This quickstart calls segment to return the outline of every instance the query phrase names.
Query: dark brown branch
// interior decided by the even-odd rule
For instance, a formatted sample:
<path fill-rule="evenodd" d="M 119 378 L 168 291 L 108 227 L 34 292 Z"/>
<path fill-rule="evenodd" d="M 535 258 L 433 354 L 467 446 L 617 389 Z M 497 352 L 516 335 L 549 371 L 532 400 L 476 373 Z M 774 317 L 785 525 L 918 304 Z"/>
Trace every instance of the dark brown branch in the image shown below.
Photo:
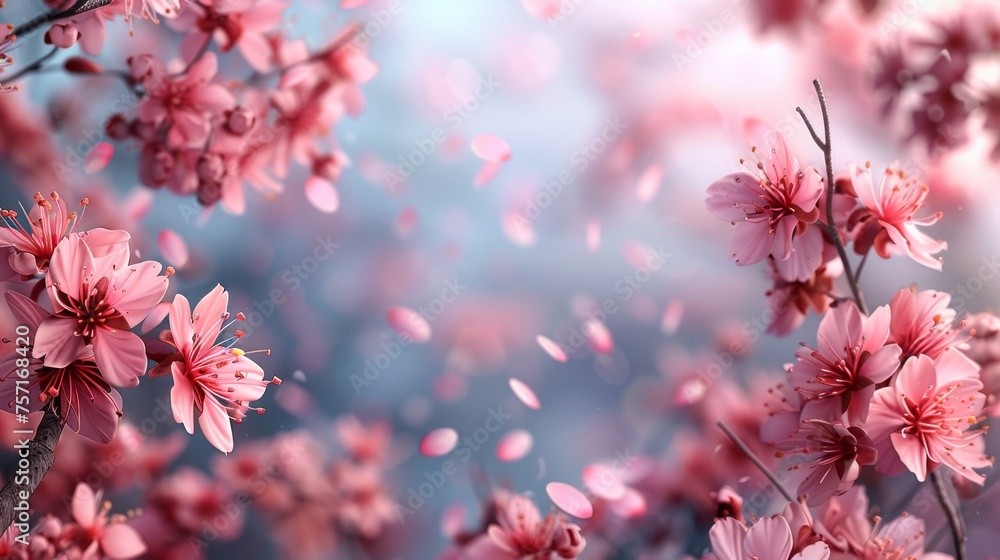
<path fill-rule="evenodd" d="M 45 410 L 44 415 L 33 437 L 28 446 L 27 459 L 28 467 L 25 473 L 15 473 L 7 482 L 0 492 L 0 534 L 14 522 L 15 508 L 21 501 L 22 492 L 29 496 L 33 493 L 51 467 L 55 460 L 55 449 L 63 429 L 64 425 L 58 415 L 50 407 Z M 26 477 L 27 484 L 17 484 L 16 482 Z"/>
<path fill-rule="evenodd" d="M 773 473 L 724 421 L 716 422 L 719 427 L 748 458 L 770 481 L 785 498 L 790 502 L 796 502 L 795 498 L 788 489 L 786 489 Z"/>
<path fill-rule="evenodd" d="M 833 198 L 835 185 L 832 161 L 831 131 L 828 107 L 820 81 L 818 79 L 813 82 L 818 98 L 821 109 L 824 127 L 824 138 L 820 139 L 811 123 L 801 108 L 796 108 L 806 125 L 814 141 L 824 154 L 827 187 L 826 208 L 826 220 L 825 229 L 835 245 L 844 268 L 845 275 L 847 279 L 855 302 L 860 311 L 867 314 L 867 309 L 856 278 L 853 272 L 845 247 L 834 222 L 833 207 Z"/>
<path fill-rule="evenodd" d="M 949 495 L 946 484 L 942 475 L 942 469 L 937 469 L 931 473 L 931 479 L 939 500 L 949 523 L 956 550 L 956 560 L 966 560 L 967 556 L 966 549 L 966 541 L 964 525 L 961 514 Z"/>

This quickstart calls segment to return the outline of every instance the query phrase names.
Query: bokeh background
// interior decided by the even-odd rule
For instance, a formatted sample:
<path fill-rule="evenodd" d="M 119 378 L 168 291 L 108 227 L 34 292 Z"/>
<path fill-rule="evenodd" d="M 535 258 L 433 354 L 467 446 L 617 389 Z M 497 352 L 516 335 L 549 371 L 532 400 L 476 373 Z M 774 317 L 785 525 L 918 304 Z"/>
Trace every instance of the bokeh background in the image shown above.
<path fill-rule="evenodd" d="M 119 144 L 110 165 L 95 174 L 71 164 L 55 186 L 67 199 L 92 198 L 85 225 L 127 225 L 143 258 L 164 259 L 155 240 L 164 228 L 180 234 L 191 256 L 173 278 L 168 298 L 179 291 L 194 299 L 221 282 L 251 321 L 242 348 L 271 348 L 258 362 L 285 381 L 260 401 L 268 412 L 236 426 L 236 448 L 281 432 L 304 429 L 335 453 L 334 420 L 344 414 L 391 423 L 394 439 L 386 485 L 400 504 L 445 461 L 417 453 L 420 437 L 441 426 L 470 437 L 496 409 L 511 416 L 392 534 L 399 546 L 385 558 L 434 558 L 449 545 L 439 526 L 445 509 L 464 503 L 470 527 L 483 488 L 503 482 L 546 503 L 544 486 L 555 479 L 578 485 L 584 465 L 618 456 L 655 456 L 666 478 L 697 477 L 685 448 L 697 430 L 677 412 L 680 391 L 692 390 L 697 401 L 716 387 L 683 388 L 684 377 L 720 363 L 725 384 L 742 385 L 754 396 L 761 378 L 776 378 L 801 341 L 814 341 L 816 316 L 785 339 L 767 336 L 751 324 L 764 310 L 769 282 L 760 267 L 737 268 L 728 258 L 729 227 L 704 209 L 704 189 L 715 179 L 738 168 L 757 120 L 782 131 L 803 163 L 823 164 L 794 108 L 801 106 L 818 122 L 812 79 L 822 80 L 831 106 L 835 165 L 870 160 L 877 169 L 897 158 L 932 187 L 927 209 L 945 214 L 930 233 L 949 242 L 940 274 L 908 261 L 870 259 L 862 283 L 869 303 L 877 306 L 909 284 L 956 293 L 996 253 L 998 174 L 990 155 L 995 136 L 972 125 L 968 144 L 930 154 L 909 135 L 906 117 L 881 115 L 882 97 L 872 84 L 879 71 L 878 49 L 901 33 L 918 32 L 941 13 L 953 18 L 965 8 L 956 2 L 773 2 L 746 0 L 566 0 L 562 2 L 454 2 L 442 0 L 371 2 L 347 11 L 330 2 L 293 0 L 281 27 L 317 47 L 348 21 L 363 24 L 379 74 L 362 88 L 366 108 L 359 117 L 342 119 L 330 140 L 352 160 L 336 186 L 340 207 L 332 215 L 315 209 L 302 192 L 306 174 L 292 172 L 278 196 L 251 195 L 244 215 L 202 209 L 194 199 L 145 188 L 136 181 L 137 152 Z M 44 161 L 15 162 L 17 139 L 2 132 L 16 116 L 46 131 L 55 154 L 75 161 L 109 114 L 121 84 L 51 72 L 0 100 L 1 206 L 9 208 L 42 186 Z M 583 344 L 559 364 L 538 347 L 537 334 L 567 345 L 591 311 L 609 301 L 617 308 L 604 321 L 614 340 L 613 352 L 599 355 Z M 169 27 L 115 25 L 100 61 L 110 68 L 144 49 L 172 49 Z M 267 522 L 251 513 L 241 538 L 209 547 L 210 558 L 278 558 Z M 702 551 L 705 527 L 689 510 L 664 508 L 651 512 L 691 539 L 662 547 L 657 559 Z M 395 306 L 427 309 L 433 335 L 427 344 L 401 346 L 385 315 Z M 141 426 L 168 397 L 169 380 L 145 380 L 125 395 L 125 421 Z M 486 185 L 474 184 L 483 161 L 470 151 L 470 140 L 483 133 L 507 140 L 513 156 Z M 524 428 L 535 437 L 532 452 L 517 462 L 499 462 L 494 449 L 502 433 Z M 197 433 L 170 466 L 188 465 L 208 472 L 220 454 Z M 997 308 L 1000 282 L 985 281 L 967 300 L 967 312 Z M 514 376 L 534 387 L 543 406 L 531 411 L 507 387 Z M 997 522 L 986 514 L 968 519 L 974 543 L 986 543 Z M 116 493 L 116 507 L 141 506 L 141 484 Z M 171 420 L 147 424 L 154 439 L 183 431 Z M 35 40 L 14 53 L 25 61 L 45 52 Z M 783 21 L 770 14 L 795 6 L 802 5 L 802 15 Z M 979 86 L 990 89 L 996 68 L 984 63 Z M 642 271 L 649 254 L 663 257 L 660 270 Z M 732 406 L 753 406 L 741 395 Z M 8 4 L 4 16 L 24 8 Z"/>

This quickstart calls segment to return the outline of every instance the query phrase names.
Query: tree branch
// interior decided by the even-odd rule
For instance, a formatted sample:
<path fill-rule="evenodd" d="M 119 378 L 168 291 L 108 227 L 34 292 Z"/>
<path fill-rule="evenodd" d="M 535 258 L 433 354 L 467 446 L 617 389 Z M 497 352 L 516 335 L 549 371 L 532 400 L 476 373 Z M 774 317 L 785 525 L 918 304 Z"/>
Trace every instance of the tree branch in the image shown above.
<path fill-rule="evenodd" d="M 51 467 L 55 460 L 55 449 L 64 427 L 62 420 L 53 410 L 54 404 L 45 409 L 44 415 L 33 437 L 28 446 L 26 461 L 27 465 L 26 473 L 15 473 L 7 482 L 0 492 L 0 533 L 4 532 L 14 522 L 15 512 L 15 507 L 21 502 L 20 495 L 25 492 L 30 497 Z M 27 484 L 18 484 L 14 481 L 27 476 Z"/>
<path fill-rule="evenodd" d="M 824 138 L 820 139 L 814 128 L 802 109 L 796 108 L 806 125 L 816 145 L 823 151 L 826 170 L 827 193 L 826 200 L 826 220 L 825 229 L 834 243 L 841 261 L 855 302 L 859 310 L 867 315 L 867 309 L 856 278 L 853 272 L 842 240 L 835 226 L 833 211 L 834 179 L 832 159 L 831 131 L 828 107 L 820 81 L 816 78 L 813 82 L 820 104 L 824 127 Z"/>
<path fill-rule="evenodd" d="M 775 475 L 739 437 L 725 422 L 720 421 L 716 423 L 719 427 L 748 458 L 770 481 L 785 498 L 790 502 L 796 502 L 796 499 L 787 488 L 785 488 Z"/>
<path fill-rule="evenodd" d="M 961 514 L 957 507 L 951 499 L 944 480 L 941 468 L 931 472 L 931 479 L 939 500 L 949 523 L 956 550 L 956 560 L 966 560 L 966 541 L 964 525 Z"/>

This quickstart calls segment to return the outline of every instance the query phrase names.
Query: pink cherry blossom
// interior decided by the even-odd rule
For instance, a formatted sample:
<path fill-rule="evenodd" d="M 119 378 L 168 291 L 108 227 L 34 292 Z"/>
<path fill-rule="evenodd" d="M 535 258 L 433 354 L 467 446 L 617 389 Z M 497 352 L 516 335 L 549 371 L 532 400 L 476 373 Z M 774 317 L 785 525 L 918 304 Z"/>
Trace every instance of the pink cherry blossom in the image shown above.
<path fill-rule="evenodd" d="M 234 447 L 231 419 L 240 422 L 249 408 L 248 403 L 261 399 L 269 383 L 280 384 L 280 379 L 264 380 L 264 371 L 241 350 L 216 344 L 217 339 L 230 316 L 227 310 L 229 295 L 220 285 L 216 285 L 192 310 L 186 297 L 179 294 L 175 296 L 169 316 L 170 329 L 160 336 L 178 351 L 167 357 L 151 371 L 151 377 L 172 373 L 174 385 L 171 391 L 171 406 L 175 420 L 183 425 L 189 434 L 193 434 L 196 419 L 209 442 L 221 451 L 229 453 Z"/>
<path fill-rule="evenodd" d="M 957 343 L 960 329 L 951 327 L 957 312 L 949 307 L 951 298 L 950 294 L 933 290 L 916 291 L 909 289 L 901 289 L 894 295 L 889 305 L 891 310 L 890 339 L 901 347 L 904 358 L 923 354 L 935 359 L 948 349 Z"/>
<path fill-rule="evenodd" d="M 867 560 L 889 560 L 902 559 L 925 560 L 953 560 L 952 556 L 940 553 L 925 553 L 925 524 L 923 520 L 913 516 L 905 515 L 889 522 L 879 527 L 866 545 L 861 557 Z"/>
<path fill-rule="evenodd" d="M 105 379 L 91 356 L 76 360 L 63 367 L 46 367 L 39 358 L 28 358 L 28 385 L 17 388 L 16 381 L 20 354 L 13 350 L 0 364 L 0 406 L 14 414 L 17 396 L 27 389 L 30 399 L 25 407 L 30 411 L 41 411 L 52 402 L 58 403 L 58 413 L 70 429 L 92 440 L 106 444 L 113 440 L 122 414 L 122 401 L 120 395 Z M 9 307 L 20 324 L 28 327 L 30 332 L 37 332 L 38 326 L 51 315 L 29 298 L 14 292 L 7 292 L 5 298 Z"/>
<path fill-rule="evenodd" d="M 550 514 L 543 518 L 534 503 L 527 497 L 520 495 L 511 495 L 498 512 L 497 523 L 489 526 L 488 533 L 492 542 L 503 554 L 497 558 L 516 559 L 526 557 L 550 558 L 553 553 L 562 558 L 570 559 L 578 557 L 584 550 L 586 542 L 578 526 L 567 522 L 562 516 Z"/>
<path fill-rule="evenodd" d="M 808 226 L 819 219 L 818 202 L 824 191 L 824 184 L 818 171 L 810 166 L 802 170 L 780 134 L 768 152 L 754 164 L 746 164 L 750 171 L 730 174 L 709 186 L 707 204 L 709 210 L 719 218 L 730 222 L 735 226 L 730 245 L 731 254 L 737 264 L 745 266 L 760 262 L 770 255 L 775 258 L 777 269 L 786 279 L 806 281 L 822 263 L 823 240 L 821 231 Z"/>
<path fill-rule="evenodd" d="M 208 139 L 212 129 L 211 118 L 234 106 L 236 100 L 227 88 L 213 81 L 218 69 L 218 60 L 214 53 L 207 53 L 179 75 L 168 74 L 163 64 L 154 59 L 150 61 L 150 67 L 139 77 L 148 94 L 138 106 L 139 120 L 150 125 L 167 127 L 166 144 L 173 147 L 202 147 Z"/>
<path fill-rule="evenodd" d="M 105 557 L 119 559 L 135 558 L 145 553 L 147 548 L 142 538 L 121 516 L 108 516 L 110 505 L 107 501 L 102 504 L 100 493 L 96 495 L 87 483 L 79 483 L 73 496 L 71 506 L 73 519 L 76 524 L 73 534 L 85 558 Z"/>
<path fill-rule="evenodd" d="M 0 214 L 6 227 L 0 228 L 0 247 L 8 247 L 12 250 L 9 260 L 10 267 L 16 272 L 24 276 L 32 276 L 40 272 L 44 273 L 48 268 L 50 259 L 55 248 L 68 234 L 76 230 L 79 216 L 76 212 L 68 212 L 65 202 L 56 192 L 47 198 L 37 192 L 34 196 L 35 203 L 28 215 L 28 228 L 23 227 L 18 220 L 18 213 L 14 210 L 1 210 Z M 85 199 L 81 204 L 82 209 L 89 202 Z"/>
<path fill-rule="evenodd" d="M 941 261 L 932 256 L 947 249 L 947 243 L 933 239 L 921 231 L 917 227 L 932 225 L 940 219 L 941 213 L 922 218 L 916 216 L 928 194 L 928 187 L 907 176 L 898 162 L 893 162 L 886 170 L 878 187 L 874 184 L 869 165 L 863 169 L 852 163 L 849 167 L 854 190 L 864 208 L 855 211 L 850 220 L 856 250 L 866 252 L 872 246 L 880 257 L 887 258 L 893 253 L 906 255 L 919 263 L 936 270 L 942 270 Z"/>
<path fill-rule="evenodd" d="M 788 439 L 776 443 L 780 456 L 796 458 L 795 464 L 789 468 L 793 477 L 800 478 L 798 493 L 806 495 L 811 506 L 821 505 L 835 495 L 841 494 L 850 489 L 860 473 L 860 466 L 875 464 L 876 452 L 864 429 L 856 426 L 848 427 L 838 421 L 833 422 L 817 419 L 805 419 L 797 432 Z M 798 455 L 804 456 L 800 462 Z"/>
<path fill-rule="evenodd" d="M 984 454 L 984 430 L 973 428 L 980 421 L 985 398 L 979 378 L 979 366 L 955 349 L 948 349 L 935 360 L 926 355 L 908 359 L 890 386 L 877 390 L 873 396 L 867 427 L 879 453 L 878 469 L 891 475 L 910 469 L 920 481 L 924 481 L 928 473 L 944 465 L 971 481 L 982 484 L 986 477 L 973 470 L 993 465 L 993 460 Z"/>
<path fill-rule="evenodd" d="M 749 527 L 744 522 L 732 517 L 723 518 L 716 521 L 709 533 L 712 551 L 701 560 L 752 560 L 757 558 L 772 560 L 826 560 L 830 557 L 830 550 L 827 544 L 820 542 L 811 544 L 792 556 L 794 542 L 792 530 L 789 522 L 782 514 L 759 519 L 755 524 Z"/>
<path fill-rule="evenodd" d="M 187 59 L 191 59 L 207 42 L 215 40 L 222 52 L 228 52 L 235 46 L 254 69 L 262 72 L 269 70 L 272 60 L 272 50 L 266 34 L 280 25 L 283 12 L 289 3 L 270 0 L 204 0 L 188 4 L 177 19 L 170 23 L 176 28 L 187 33 L 182 45 L 182 52 Z"/>
<path fill-rule="evenodd" d="M 147 313 L 161 300 L 167 288 L 169 278 L 157 275 L 162 267 L 152 260 L 130 265 L 127 247 L 128 234 L 121 231 L 92 230 L 82 233 L 72 233 L 55 248 L 46 277 L 46 284 L 54 314 L 41 322 L 36 335 L 33 356 L 44 357 L 44 366 L 54 368 L 64 368 L 74 361 L 92 355 L 104 378 L 114 386 L 131 387 L 138 384 L 138 379 L 145 371 L 147 362 L 144 345 L 140 338 L 128 330 L 142 322 Z M 107 253 L 105 249 L 120 247 L 124 243 L 125 249 Z"/>
<path fill-rule="evenodd" d="M 845 423 L 849 426 L 862 425 L 868 414 L 869 402 L 877 384 L 884 382 L 898 369 L 901 350 L 896 344 L 885 344 L 889 335 L 890 311 L 888 306 L 879 307 L 867 318 L 852 303 L 844 303 L 826 313 L 819 325 L 816 348 L 805 347 L 796 352 L 797 361 L 789 373 L 791 383 L 804 399 L 802 418 L 816 418 L 826 420 L 838 420 L 843 413 Z"/>

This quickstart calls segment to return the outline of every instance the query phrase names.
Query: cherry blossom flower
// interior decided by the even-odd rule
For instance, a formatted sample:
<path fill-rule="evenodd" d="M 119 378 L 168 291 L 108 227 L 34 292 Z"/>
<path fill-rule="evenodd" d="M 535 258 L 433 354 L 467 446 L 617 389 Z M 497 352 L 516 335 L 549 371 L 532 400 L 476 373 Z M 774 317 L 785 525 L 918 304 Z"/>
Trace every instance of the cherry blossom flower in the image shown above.
<path fill-rule="evenodd" d="M 709 210 L 719 218 L 730 222 L 735 226 L 730 245 L 731 254 L 738 265 L 749 265 L 762 261 L 769 255 L 774 256 L 776 269 L 787 280 L 806 281 L 822 263 L 823 243 L 822 233 L 816 228 L 807 227 L 819 218 L 818 202 L 824 190 L 823 181 L 818 171 L 811 167 L 801 169 L 782 136 L 778 134 L 771 148 L 754 166 L 747 164 L 750 171 L 730 174 L 709 186 L 707 204 Z"/>
<path fill-rule="evenodd" d="M 941 553 L 925 553 L 925 522 L 921 519 L 907 514 L 878 527 L 870 540 L 866 545 L 861 557 L 865 560 L 890 560 L 903 559 L 926 560 L 953 560 L 952 556 Z"/>
<path fill-rule="evenodd" d="M 979 366 L 955 349 L 948 349 L 935 360 L 925 355 L 908 359 L 891 385 L 874 392 L 867 427 L 879 453 L 878 469 L 888 474 L 897 474 L 907 469 L 914 473 L 919 481 L 924 481 L 928 473 L 944 465 L 973 482 L 982 484 L 986 477 L 973 470 L 993 465 L 993 460 L 984 454 L 984 429 L 972 429 L 982 419 L 981 414 L 985 400 L 979 376 Z"/>
<path fill-rule="evenodd" d="M 79 42 L 82 52 L 92 56 L 100 55 L 107 37 L 107 22 L 116 20 L 120 15 L 127 19 L 130 15 L 133 0 L 112 0 L 105 5 L 82 12 L 70 19 L 80 33 Z M 54 0 L 46 0 L 51 4 L 55 4 Z"/>
<path fill-rule="evenodd" d="M 864 550 L 871 539 L 873 528 L 869 515 L 869 500 L 864 486 L 856 485 L 843 494 L 832 497 L 821 505 L 816 515 L 815 530 L 834 551 L 863 557 Z"/>
<path fill-rule="evenodd" d="M 172 26 L 187 33 L 181 47 L 183 56 L 190 61 L 208 41 L 214 40 L 225 53 L 235 46 L 254 69 L 262 72 L 269 70 L 272 59 L 272 52 L 266 33 L 279 26 L 282 20 L 282 13 L 289 3 L 270 0 L 204 0 L 188 4 Z"/>
<path fill-rule="evenodd" d="M 492 542 L 503 554 L 498 558 L 549 557 L 554 554 L 561 558 L 577 558 L 585 548 L 586 542 L 578 526 L 567 522 L 561 515 L 550 514 L 542 518 L 535 504 L 527 497 L 520 495 L 511 495 L 499 511 L 497 523 L 490 525 L 487 532 Z"/>
<path fill-rule="evenodd" d="M 897 344 L 885 344 L 888 338 L 890 321 L 889 306 L 881 306 L 866 318 L 852 303 L 843 303 L 826 314 L 819 324 L 816 349 L 805 347 L 796 352 L 797 361 L 789 373 L 790 382 L 805 400 L 801 417 L 836 421 L 843 414 L 847 426 L 861 426 L 868 414 L 869 403 L 877 384 L 884 382 L 898 369 L 901 350 Z"/>
<path fill-rule="evenodd" d="M 26 406 L 29 411 L 41 411 L 52 402 L 59 404 L 57 412 L 71 430 L 100 443 L 108 443 L 113 440 L 122 414 L 122 401 L 120 395 L 104 378 L 91 356 L 74 361 L 64 367 L 46 367 L 39 358 L 24 358 L 17 352 L 11 351 L 10 355 L 0 363 L 0 402 L 7 411 L 14 413 L 17 396 L 27 389 L 30 399 Z M 37 332 L 38 326 L 51 315 L 29 298 L 17 293 L 8 291 L 5 296 L 8 305 L 20 324 L 28 327 L 30 332 Z M 23 368 L 16 365 L 26 359 L 28 363 L 27 385 L 18 387 L 15 380 L 20 377 L 15 373 Z"/>
<path fill-rule="evenodd" d="M 168 74 L 162 63 L 155 59 L 151 60 L 148 69 L 144 66 L 140 76 L 147 95 L 138 107 L 139 120 L 152 125 L 167 127 L 166 144 L 173 147 L 201 147 L 207 141 L 212 130 L 211 118 L 234 106 L 235 100 L 231 92 L 224 86 L 213 81 L 218 69 L 218 60 L 214 53 L 207 53 L 189 66 L 185 72 L 179 75 Z"/>
<path fill-rule="evenodd" d="M 956 310 L 949 308 L 951 298 L 950 294 L 931 290 L 917 291 L 909 289 L 901 289 L 894 295 L 889 305 L 891 312 L 890 339 L 901 347 L 903 359 L 923 354 L 935 359 L 957 343 L 960 329 L 951 326 L 956 316 Z"/>
<path fill-rule="evenodd" d="M 230 316 L 227 310 L 229 295 L 220 285 L 216 285 L 198 304 L 192 312 L 188 299 L 179 293 L 174 299 L 169 316 L 170 330 L 162 333 L 160 338 L 178 350 L 166 358 L 150 372 L 151 378 L 172 373 L 174 383 L 171 393 L 171 404 L 175 420 L 183 425 L 189 434 L 193 434 L 196 419 L 209 442 L 223 452 L 231 452 L 234 446 L 231 419 L 240 422 L 248 410 L 264 411 L 250 408 L 248 404 L 262 397 L 268 385 L 281 383 L 277 377 L 265 382 L 263 369 L 247 357 L 245 351 L 215 343 Z"/>
<path fill-rule="evenodd" d="M 45 282 L 55 314 L 42 321 L 36 334 L 33 356 L 44 357 L 44 366 L 52 368 L 64 368 L 74 361 L 92 355 L 103 376 L 110 384 L 121 387 L 134 387 L 146 368 L 147 361 L 143 341 L 129 329 L 141 323 L 149 310 L 161 300 L 167 288 L 169 278 L 159 275 L 161 266 L 152 260 L 130 265 L 127 247 L 128 233 L 123 231 L 92 230 L 82 233 L 72 233 L 54 249 Z M 105 251 L 110 247 L 119 247 L 124 244 L 125 250 Z"/>
<path fill-rule="evenodd" d="M 843 493 L 850 489 L 860 473 L 860 466 L 874 464 L 877 454 L 864 429 L 856 426 L 847 427 L 840 421 L 833 422 L 817 419 L 805 419 L 797 432 L 788 439 L 777 442 L 778 456 L 783 457 L 802 455 L 803 459 L 789 468 L 793 477 L 800 478 L 798 492 L 807 496 L 809 505 L 816 506 L 822 504 L 835 495 Z"/>
<path fill-rule="evenodd" d="M 83 558 L 101 557 L 124 559 L 137 557 L 145 553 L 147 549 L 143 540 L 139 535 L 125 520 L 123 516 L 108 516 L 110 502 L 101 503 L 101 494 L 95 494 L 88 484 L 80 482 L 73 496 L 71 506 L 73 519 L 76 525 L 70 531 L 80 549 L 83 549 Z"/>
<path fill-rule="evenodd" d="M 850 164 L 850 173 L 855 191 L 863 207 L 857 210 L 850 220 L 855 249 L 860 254 L 865 254 L 872 247 L 880 257 L 887 258 L 893 253 L 905 254 L 917 262 L 935 270 L 942 270 L 941 261 L 932 256 L 947 249 L 947 243 L 933 239 L 918 229 L 918 226 L 932 225 L 940 219 L 940 213 L 923 218 L 915 217 L 927 196 L 928 187 L 907 176 L 898 162 L 893 162 L 886 170 L 878 187 L 874 185 L 869 164 L 863 169 L 854 164 Z"/>
<path fill-rule="evenodd" d="M 793 555 L 794 537 L 788 520 L 782 514 L 762 518 L 748 528 L 745 522 L 730 517 L 717 520 L 709 532 L 712 552 L 703 556 L 701 560 L 752 560 L 756 558 L 772 560 L 827 560 L 830 556 L 830 550 L 827 544 L 817 541 Z"/>
<path fill-rule="evenodd" d="M 14 271 L 23 276 L 30 276 L 47 271 L 54 249 L 68 234 L 75 231 L 80 216 L 75 212 L 69 212 L 65 203 L 58 193 L 52 193 L 49 199 L 37 192 L 34 197 L 36 203 L 28 214 L 28 228 L 23 227 L 18 220 L 18 213 L 14 210 L 0 210 L 0 214 L 6 227 L 0 228 L 0 247 L 12 248 L 8 263 Z M 85 208 L 89 201 L 85 198 L 81 203 L 81 209 Z"/>

